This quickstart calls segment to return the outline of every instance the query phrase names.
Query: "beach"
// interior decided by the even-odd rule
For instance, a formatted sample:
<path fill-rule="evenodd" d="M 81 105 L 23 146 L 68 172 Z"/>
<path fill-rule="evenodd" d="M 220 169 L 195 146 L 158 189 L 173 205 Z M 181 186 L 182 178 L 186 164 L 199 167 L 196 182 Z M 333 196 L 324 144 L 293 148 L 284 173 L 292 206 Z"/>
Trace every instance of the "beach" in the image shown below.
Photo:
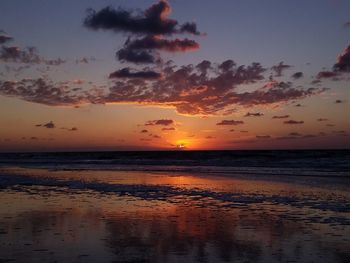
<path fill-rule="evenodd" d="M 213 169 L 194 171 L 165 169 L 154 171 L 128 170 L 125 165 L 119 169 L 73 169 L 26 167 L 3 165 L 0 169 L 0 262 L 350 262 L 350 182 L 348 177 L 306 176 L 281 176 L 253 173 L 252 167 L 249 173 L 211 172 Z"/>

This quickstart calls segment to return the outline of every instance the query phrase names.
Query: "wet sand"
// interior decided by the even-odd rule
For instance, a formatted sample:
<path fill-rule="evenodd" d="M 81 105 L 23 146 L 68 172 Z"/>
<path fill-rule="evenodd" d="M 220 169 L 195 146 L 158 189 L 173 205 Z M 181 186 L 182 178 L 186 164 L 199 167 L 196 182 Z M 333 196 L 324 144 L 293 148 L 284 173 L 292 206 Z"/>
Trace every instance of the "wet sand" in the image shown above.
<path fill-rule="evenodd" d="M 100 171 L 58 171 L 38 169 L 1 168 L 0 176 L 0 262 L 271 262 L 350 262 L 350 183 L 348 178 L 289 177 L 285 178 L 241 175 L 214 175 L 199 173 Z"/>

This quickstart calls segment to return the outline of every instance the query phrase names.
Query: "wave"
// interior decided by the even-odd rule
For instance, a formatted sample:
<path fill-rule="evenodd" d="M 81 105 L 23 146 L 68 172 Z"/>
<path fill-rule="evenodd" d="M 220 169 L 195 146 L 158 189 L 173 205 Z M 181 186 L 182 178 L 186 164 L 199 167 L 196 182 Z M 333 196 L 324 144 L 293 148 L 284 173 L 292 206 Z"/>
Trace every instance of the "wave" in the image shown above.
<path fill-rule="evenodd" d="M 33 193 L 33 187 L 35 191 L 64 191 L 68 193 L 74 193 L 75 191 L 86 190 L 104 194 L 114 194 L 120 196 L 130 196 L 147 200 L 153 200 L 173 202 L 182 202 L 187 198 L 194 200 L 200 200 L 201 204 L 206 206 L 210 205 L 229 208 L 239 207 L 262 203 L 269 204 L 279 204 L 297 207 L 307 207 L 315 209 L 332 211 L 346 213 L 350 212 L 350 203 L 337 197 L 333 199 L 328 197 L 324 199 L 315 197 L 313 193 L 296 196 L 290 195 L 254 193 L 230 192 L 193 188 L 182 188 L 173 186 L 165 185 L 129 184 L 119 184 L 94 181 L 88 181 L 67 179 L 51 178 L 45 178 L 25 175 L 3 174 L 0 177 L 0 189 L 8 189 Z M 342 223 L 350 225 L 350 220 Z M 49 187 L 49 189 L 41 187 Z"/>
<path fill-rule="evenodd" d="M 60 153 L 14 153 L 0 154 L 0 166 L 14 166 L 63 170 L 122 170 L 163 171 L 194 172 L 226 173 L 239 174 L 253 174 L 315 176 L 331 176 L 346 177 L 350 176 L 350 150 L 310 150 L 288 151 L 281 151 L 163 151 L 141 152 L 104 152 Z"/>

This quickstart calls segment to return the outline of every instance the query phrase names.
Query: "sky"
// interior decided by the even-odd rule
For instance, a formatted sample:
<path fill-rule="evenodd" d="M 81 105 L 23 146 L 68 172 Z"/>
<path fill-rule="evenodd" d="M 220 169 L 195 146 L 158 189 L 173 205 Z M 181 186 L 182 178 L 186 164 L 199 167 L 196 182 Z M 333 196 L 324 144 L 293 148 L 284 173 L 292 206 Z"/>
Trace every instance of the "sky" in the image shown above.
<path fill-rule="evenodd" d="M 283 1 L 279 0 L 237 0 L 233 1 L 183 0 L 119 0 L 52 1 L 44 0 L 1 0 L 0 8 L 0 151 L 156 150 L 263 149 L 342 149 L 350 147 L 350 1 L 338 0 Z"/>

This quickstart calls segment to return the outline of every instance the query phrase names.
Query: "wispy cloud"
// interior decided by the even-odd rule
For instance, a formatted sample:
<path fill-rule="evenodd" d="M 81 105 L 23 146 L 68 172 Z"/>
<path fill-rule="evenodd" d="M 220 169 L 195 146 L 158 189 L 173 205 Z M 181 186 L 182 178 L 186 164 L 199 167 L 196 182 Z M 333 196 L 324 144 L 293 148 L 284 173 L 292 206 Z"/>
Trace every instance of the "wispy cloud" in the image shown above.
<path fill-rule="evenodd" d="M 156 125 L 167 126 L 171 125 L 175 123 L 174 120 L 168 119 L 158 119 L 160 120 L 155 120 L 147 121 L 145 124 L 145 126 L 152 126 Z"/>
<path fill-rule="evenodd" d="M 134 72 L 129 69 L 131 68 L 123 68 L 123 69 L 115 71 L 109 75 L 109 78 L 133 78 L 152 79 L 156 79 L 161 77 L 161 74 L 151 70 L 137 71 Z"/>
<path fill-rule="evenodd" d="M 264 114 L 259 112 L 253 113 L 249 112 L 245 114 L 244 117 L 259 117 L 264 116 Z"/>
<path fill-rule="evenodd" d="M 304 76 L 303 72 L 297 72 L 293 74 L 292 77 L 294 79 L 299 79 L 303 77 Z"/>
<path fill-rule="evenodd" d="M 288 121 L 284 121 L 284 124 L 296 125 L 297 124 L 304 124 L 304 121 L 289 120 Z"/>
<path fill-rule="evenodd" d="M 37 124 L 34 126 L 39 127 L 44 127 L 50 129 L 56 128 L 55 127 L 55 123 L 54 125 L 53 121 L 50 121 L 50 122 L 42 124 Z"/>
<path fill-rule="evenodd" d="M 283 61 L 278 64 L 273 66 L 272 67 L 271 69 L 275 72 L 275 76 L 277 77 L 281 77 L 283 75 L 283 71 L 292 67 L 291 65 L 284 64 L 284 62 Z"/>
<path fill-rule="evenodd" d="M 271 118 L 273 119 L 283 119 L 288 118 L 291 116 L 289 115 L 276 115 Z"/>
<path fill-rule="evenodd" d="M 216 124 L 217 125 L 232 125 L 236 126 L 234 125 L 240 125 L 245 123 L 243 121 L 235 120 L 222 120 L 222 121 Z"/>

